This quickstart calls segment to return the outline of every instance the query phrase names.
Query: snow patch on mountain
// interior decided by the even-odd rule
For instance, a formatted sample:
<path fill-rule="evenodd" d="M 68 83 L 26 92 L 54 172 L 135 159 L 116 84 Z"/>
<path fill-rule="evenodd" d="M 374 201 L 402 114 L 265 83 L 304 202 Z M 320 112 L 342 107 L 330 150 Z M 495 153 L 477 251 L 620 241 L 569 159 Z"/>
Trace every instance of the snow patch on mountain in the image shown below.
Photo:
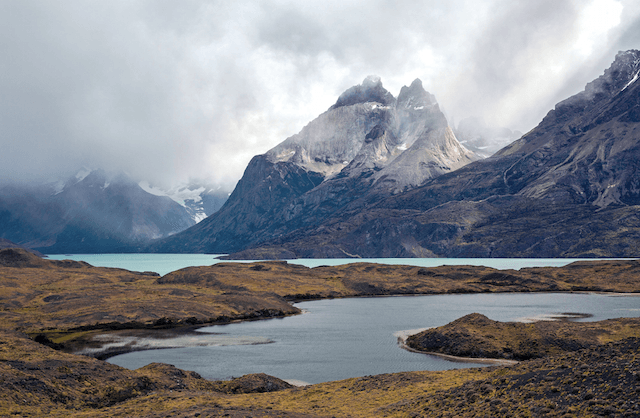
<path fill-rule="evenodd" d="M 92 170 L 85 167 L 81 168 L 75 176 L 75 178 L 77 181 L 78 182 L 83 181 L 87 176 L 93 172 L 93 170 Z"/>
<path fill-rule="evenodd" d="M 155 187 L 151 186 L 148 181 L 145 180 L 138 183 L 138 184 L 144 191 L 153 195 L 160 196 L 168 196 L 166 192 L 165 191 Z"/>
<path fill-rule="evenodd" d="M 621 91 L 623 91 L 636 81 L 640 75 L 640 71 L 638 72 L 637 72 L 633 78 L 623 87 Z"/>
<path fill-rule="evenodd" d="M 183 206 L 187 206 L 185 202 L 190 200 L 197 203 L 202 201 L 202 193 L 208 189 L 202 186 L 191 189 L 187 186 L 184 185 L 167 189 L 163 189 L 153 186 L 147 181 L 142 181 L 138 183 L 142 189 L 151 194 L 158 196 L 166 196 Z"/>
<path fill-rule="evenodd" d="M 59 180 L 52 183 L 49 183 L 49 187 L 50 186 L 52 191 L 52 195 L 57 195 L 61 193 L 64 189 L 66 184 L 63 180 Z"/>
<path fill-rule="evenodd" d="M 169 189 L 165 189 L 152 185 L 147 181 L 142 181 L 138 183 L 142 189 L 151 194 L 158 196 L 164 196 L 168 197 L 188 210 L 193 220 L 198 223 L 205 219 L 219 209 L 226 200 L 230 193 L 222 189 L 222 186 L 190 185 L 180 185 Z"/>

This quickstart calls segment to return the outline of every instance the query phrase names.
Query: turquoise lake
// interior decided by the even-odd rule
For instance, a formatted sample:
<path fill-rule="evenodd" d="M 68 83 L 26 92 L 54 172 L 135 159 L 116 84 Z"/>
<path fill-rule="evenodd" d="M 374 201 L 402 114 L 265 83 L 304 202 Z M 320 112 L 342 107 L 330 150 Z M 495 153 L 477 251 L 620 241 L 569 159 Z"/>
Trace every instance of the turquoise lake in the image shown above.
<path fill-rule="evenodd" d="M 205 254 L 69 254 L 63 255 L 58 254 L 47 256 L 51 259 L 56 260 L 69 259 L 79 261 L 85 261 L 94 266 L 122 268 L 135 271 L 152 271 L 164 275 L 172 271 L 191 266 L 205 266 L 227 261 L 216 259 L 217 255 Z M 501 269 L 518 269 L 526 267 L 560 267 L 581 259 L 517 259 L 481 258 L 380 258 L 362 259 L 347 258 L 343 259 L 302 259 L 286 260 L 290 263 L 304 265 L 308 267 L 316 267 L 322 265 L 339 265 L 357 262 L 368 262 L 397 265 L 401 264 L 425 267 L 433 267 L 443 265 L 479 265 Z M 232 262 L 251 262 L 242 260 Z"/>

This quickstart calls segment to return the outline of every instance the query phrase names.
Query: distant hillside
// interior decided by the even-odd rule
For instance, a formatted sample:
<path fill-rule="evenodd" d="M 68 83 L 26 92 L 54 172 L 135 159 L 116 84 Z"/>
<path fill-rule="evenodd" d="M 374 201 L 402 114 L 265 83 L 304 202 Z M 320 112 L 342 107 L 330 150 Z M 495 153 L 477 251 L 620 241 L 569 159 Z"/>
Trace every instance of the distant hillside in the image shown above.
<path fill-rule="evenodd" d="M 3 238 L 0 238 L 0 250 L 11 248 L 20 248 L 28 251 L 38 256 L 42 257 L 43 255 L 42 253 L 17 244 L 13 242 Z"/>
<path fill-rule="evenodd" d="M 195 223 L 187 209 L 166 196 L 156 196 L 148 193 L 124 174 L 108 174 L 100 170 L 82 172 L 65 182 L 30 186 L 11 184 L 0 187 L 0 237 L 46 253 L 77 253 L 134 251 L 142 244 L 154 238 L 161 238 L 180 231 Z"/>

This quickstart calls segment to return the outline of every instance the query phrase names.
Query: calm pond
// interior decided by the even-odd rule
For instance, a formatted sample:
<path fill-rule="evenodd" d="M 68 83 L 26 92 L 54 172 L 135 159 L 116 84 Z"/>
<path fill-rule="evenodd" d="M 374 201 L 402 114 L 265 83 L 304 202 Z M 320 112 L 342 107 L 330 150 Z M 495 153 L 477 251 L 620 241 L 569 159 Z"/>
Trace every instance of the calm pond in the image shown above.
<path fill-rule="evenodd" d="M 491 294 L 414 296 L 340 299 L 306 302 L 295 305 L 308 313 L 292 317 L 201 328 L 202 333 L 218 333 L 243 341 L 260 338 L 269 344 L 233 345 L 229 341 L 217 346 L 197 346 L 136 352 L 109 358 L 112 363 L 132 369 L 154 362 L 168 363 L 183 369 L 195 371 L 208 379 L 221 379 L 262 372 L 290 381 L 316 383 L 367 375 L 406 371 L 447 369 L 480 366 L 476 364 L 450 362 L 438 357 L 408 352 L 400 348 L 396 338 L 401 331 L 443 325 L 469 313 L 480 312 L 495 320 L 508 321 L 531 319 L 564 312 L 592 314 L 591 321 L 619 317 L 640 317 L 640 298 L 633 296 L 613 296 L 590 294 L 557 294 Z"/>

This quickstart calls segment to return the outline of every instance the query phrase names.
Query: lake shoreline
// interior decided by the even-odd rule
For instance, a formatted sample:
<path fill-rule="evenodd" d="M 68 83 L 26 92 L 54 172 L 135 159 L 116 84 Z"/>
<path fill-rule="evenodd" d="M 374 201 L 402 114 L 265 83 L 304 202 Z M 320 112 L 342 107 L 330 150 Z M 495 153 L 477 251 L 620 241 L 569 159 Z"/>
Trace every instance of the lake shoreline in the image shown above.
<path fill-rule="evenodd" d="M 191 414 L 245 416 L 261 408 L 266 413 L 315 411 L 328 416 L 347 416 L 355 405 L 373 405 L 366 416 L 381 414 L 407 416 L 471 407 L 504 416 L 496 399 L 518 412 L 525 401 L 534 413 L 558 410 L 586 415 L 609 411 L 611 394 L 626 402 L 619 410 L 636 412 L 638 371 L 635 357 L 640 339 L 631 338 L 595 349 L 521 362 L 508 368 L 471 366 L 455 370 L 429 369 L 426 365 L 438 357 L 416 356 L 399 348 L 394 331 L 453 322 L 460 307 L 481 312 L 487 301 L 500 301 L 502 320 L 512 321 L 514 309 L 533 306 L 542 313 L 582 312 L 626 306 L 626 311 L 616 310 L 615 316 L 637 315 L 637 301 L 622 299 L 640 296 L 640 265 L 637 261 L 579 262 L 565 267 L 527 268 L 518 271 L 466 266 L 430 268 L 359 263 L 342 267 L 310 268 L 274 262 L 240 264 L 222 263 L 209 267 L 190 267 L 160 277 L 121 269 L 97 268 L 82 262 L 45 260 L 16 250 L 0 253 L 3 326 L 0 330 L 5 344 L 0 344 L 6 395 L 0 402 L 0 414 L 71 415 L 76 411 L 117 415 L 175 414 L 176 410 Z M 312 357 L 317 365 L 304 374 L 298 359 L 311 355 L 299 346 L 289 354 L 275 344 L 221 351 L 231 367 L 226 369 L 215 357 L 206 357 L 203 370 L 179 361 L 183 352 L 170 356 L 140 354 L 141 363 L 130 362 L 129 368 L 115 360 L 108 362 L 51 349 L 39 342 L 48 336 L 52 345 L 69 347 L 100 333 L 120 344 L 112 350 L 152 352 L 147 346 L 116 339 L 117 333 L 141 339 L 161 335 L 167 339 L 200 337 L 199 327 L 236 322 L 299 314 L 290 301 L 418 295 L 445 296 L 442 303 L 426 302 L 452 313 L 431 315 L 422 310 L 423 301 L 398 300 L 409 311 L 380 331 L 387 311 L 399 315 L 390 301 L 376 300 L 377 311 L 358 301 L 322 302 L 334 315 L 339 304 L 351 307 L 338 316 L 345 319 L 349 312 L 379 312 L 384 305 L 383 317 L 366 315 L 360 325 L 342 330 L 339 341 L 349 342 L 344 351 L 364 364 L 348 378 L 330 376 L 308 379 L 337 361 L 335 355 Z M 267 361 L 241 374 L 261 370 L 277 376 L 270 364 L 291 364 L 286 376 L 325 383 L 268 394 L 242 395 L 219 394 L 209 381 L 236 375 L 234 365 L 252 361 L 246 352 L 266 351 Z M 367 369 L 373 363 L 364 357 L 366 345 L 360 339 L 360 349 L 351 340 L 358 330 L 372 342 L 384 344 L 391 356 L 403 359 L 402 368 L 424 371 L 402 371 Z M 264 391 L 271 383 L 270 377 L 249 378 L 255 385 L 226 384 L 230 390 Z M 286 333 L 262 334 L 262 324 L 258 322 L 254 336 L 267 335 L 279 342 Z M 543 304 L 529 305 L 517 294 L 531 294 Z M 517 375 L 526 375 L 530 385 L 523 386 Z M 309 329 L 306 320 L 291 329 Z M 346 405 L 345 413 L 336 415 L 336 406 Z M 595 303 L 570 302 L 581 299 L 603 301 Z M 229 335 L 244 335 L 244 331 L 234 332 L 229 326 Z M 574 296 L 570 294 L 595 294 L 612 296 Z M 330 332 L 340 329 L 339 325 L 330 325 Z M 217 368 L 215 374 L 207 371 L 210 366 Z M 301 332 L 289 333 L 299 340 Z M 539 406 L 540 395 L 547 403 Z"/>
<path fill-rule="evenodd" d="M 161 276 L 116 268 L 96 267 L 81 261 L 46 260 L 22 250 L 0 251 L 1 272 L 7 277 L 2 286 L 7 295 L 6 302 L 2 306 L 7 328 L 21 330 L 53 348 L 64 346 L 66 352 L 77 352 L 87 348 L 98 348 L 92 355 L 108 357 L 117 353 L 140 351 L 142 346 L 136 340 L 118 344 L 107 335 L 112 331 L 143 330 L 142 335 L 147 332 L 171 333 L 175 337 L 196 327 L 251 320 L 285 317 L 299 313 L 292 302 L 333 299 L 402 296 L 547 293 L 590 293 L 632 296 L 640 295 L 640 263 L 636 260 L 580 261 L 561 267 L 535 267 L 501 270 L 487 267 L 466 265 L 430 267 L 362 262 L 338 266 L 320 266 L 311 268 L 281 261 L 265 261 L 245 263 L 220 263 L 204 267 L 187 267 Z M 99 334 L 111 344 L 111 351 L 98 349 L 103 344 L 90 341 Z"/>
<path fill-rule="evenodd" d="M 278 317 L 264 318 L 233 319 L 228 321 L 194 325 L 185 325 L 177 324 L 172 327 L 157 329 L 143 327 L 118 330 L 97 332 L 91 336 L 92 340 L 85 341 L 84 346 L 80 340 L 75 340 L 73 350 L 64 350 L 71 353 L 88 356 L 101 360 L 105 360 L 119 355 L 156 349 L 181 348 L 189 347 L 195 345 L 176 345 L 150 348 L 136 342 L 129 344 L 123 344 L 114 349 L 109 348 L 99 349 L 95 348 L 96 339 L 100 339 L 102 345 L 117 344 L 119 335 L 137 336 L 138 341 L 153 340 L 174 339 L 187 336 L 202 337 L 207 334 L 196 330 L 213 326 L 284 318 L 292 316 L 303 315 L 306 311 L 302 310 L 299 312 Z M 406 338 L 410 335 L 398 335 L 398 343 L 401 349 L 411 352 L 436 356 L 453 362 L 468 363 L 474 363 L 509 366 L 519 362 L 514 360 L 484 358 L 461 357 L 435 352 L 426 352 L 413 349 L 406 345 Z M 600 292 L 578 291 L 570 291 L 568 292 L 491 292 L 486 294 L 556 294 L 560 293 L 573 294 L 589 294 L 604 295 L 614 297 L 640 297 L 640 293 Z M 317 299 L 298 300 L 293 303 L 314 301 L 334 299 L 390 298 L 395 297 L 415 297 L 448 295 L 444 294 L 376 295 Z M 558 313 L 556 315 L 550 314 L 546 318 L 522 318 L 528 320 L 519 322 L 546 321 L 564 320 L 560 317 L 566 314 Z M 579 314 L 574 317 L 569 317 L 569 320 L 579 318 L 589 318 L 590 314 Z M 85 352 L 86 348 L 91 348 L 92 352 Z M 208 344 L 196 344 L 205 346 Z M 485 294 L 482 292 L 474 294 Z"/>
<path fill-rule="evenodd" d="M 406 337 L 398 336 L 398 343 L 401 349 L 414 353 L 439 357 L 452 362 L 467 363 L 475 363 L 499 366 L 512 366 L 519 363 L 519 361 L 513 360 L 489 358 L 487 357 L 463 357 L 434 352 L 417 350 L 410 347 L 406 344 Z"/>

